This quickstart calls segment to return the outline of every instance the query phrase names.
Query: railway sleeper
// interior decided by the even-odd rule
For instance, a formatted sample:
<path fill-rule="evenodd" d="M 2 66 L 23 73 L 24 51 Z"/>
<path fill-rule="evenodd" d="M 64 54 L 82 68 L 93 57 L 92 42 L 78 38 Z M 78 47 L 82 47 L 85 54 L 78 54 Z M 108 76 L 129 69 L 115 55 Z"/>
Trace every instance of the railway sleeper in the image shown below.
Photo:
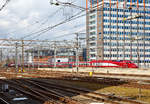
<path fill-rule="evenodd" d="M 57 96 L 51 93 L 49 93 L 38 88 L 32 88 L 27 86 L 27 85 L 22 85 L 22 86 L 25 86 L 25 88 L 27 88 L 29 91 L 33 92 L 35 95 L 38 95 L 42 97 L 44 101 L 50 100 L 56 103 L 55 104 L 61 104 L 61 102 L 58 102 L 53 100 L 55 98 L 56 99 L 56 98 L 58 99 L 56 96 Z M 16 81 L 21 83 L 20 81 Z M 22 83 L 23 84 L 23 83 Z M 51 96 L 51 97 L 50 97 Z M 53 98 L 53 99 L 52 99 Z"/>
<path fill-rule="evenodd" d="M 28 80 L 26 80 L 26 81 L 31 83 L 43 89 L 44 91 L 40 90 L 36 90 L 39 91 L 45 95 L 51 96 L 53 98 L 61 101 L 68 104 L 79 104 L 75 101 L 74 101 L 70 98 L 63 96 L 61 96 L 63 95 L 55 91 L 49 89 L 40 85 L 35 83 Z M 47 91 L 45 91 L 45 90 L 46 90 Z"/>
<path fill-rule="evenodd" d="M 58 87 L 59 86 L 50 85 L 50 86 L 47 84 L 37 83 L 47 87 L 56 88 L 60 90 L 63 90 L 68 92 L 75 93 L 79 95 L 80 95 L 90 98 L 100 101 L 104 101 L 107 102 L 105 101 L 110 102 L 113 104 L 121 104 L 114 101 L 113 102 L 111 97 L 110 99 L 110 96 L 105 96 L 107 95 L 102 94 L 97 97 L 93 97 L 96 95 L 93 95 L 91 96 L 84 93 L 83 94 L 83 90 L 82 92 L 80 88 L 80 91 L 73 89 L 66 87 L 68 88 L 63 88 L 62 86 Z M 89 93 L 94 94 L 96 93 L 89 92 Z"/>
<path fill-rule="evenodd" d="M 51 87 L 54 86 L 56 86 L 58 89 L 58 85 L 59 85 L 60 88 L 63 89 L 61 88 L 66 89 L 72 89 L 69 91 L 73 90 L 71 91 L 75 90 L 76 91 L 73 91 L 77 93 L 78 91 L 78 94 L 88 93 L 95 94 L 96 95 L 105 97 L 111 99 L 119 101 L 122 101 L 127 102 L 133 104 L 131 103 L 136 104 L 144 104 L 138 101 L 128 99 L 120 97 L 109 95 L 99 93 L 88 91 L 90 90 L 85 90 L 77 88 L 72 87 L 74 88 L 68 86 L 64 86 L 64 85 L 57 84 L 57 87 L 56 85 L 49 82 L 42 81 L 42 82 L 38 80 L 39 81 L 35 80 L 35 81 L 39 82 L 43 83 L 47 83 L 44 85 L 51 85 Z"/>
<path fill-rule="evenodd" d="M 2 98 L 0 98 L 0 104 L 11 104 Z"/>
<path fill-rule="evenodd" d="M 46 99 L 40 97 L 44 97 L 40 95 L 39 97 L 39 95 L 34 93 L 30 90 L 26 89 L 26 90 L 22 88 L 28 88 L 23 86 L 22 85 L 12 81 L 7 81 L 8 84 L 9 82 L 9 86 L 14 89 L 18 91 L 23 93 L 24 94 L 32 97 L 36 99 L 41 101 L 45 101 Z M 32 93 L 31 94 L 31 92 L 32 92 Z"/>

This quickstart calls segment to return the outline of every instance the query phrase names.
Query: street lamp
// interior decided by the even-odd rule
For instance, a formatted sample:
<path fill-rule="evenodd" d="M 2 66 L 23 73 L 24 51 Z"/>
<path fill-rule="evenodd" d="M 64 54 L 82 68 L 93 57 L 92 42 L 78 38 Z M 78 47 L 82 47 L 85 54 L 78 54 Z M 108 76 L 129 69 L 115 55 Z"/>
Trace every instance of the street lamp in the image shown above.
<path fill-rule="evenodd" d="M 136 16 L 132 16 L 127 18 L 123 18 L 123 21 L 135 19 L 143 17 L 140 15 L 134 15 Z"/>
<path fill-rule="evenodd" d="M 131 37 L 131 40 L 132 42 L 137 40 L 137 56 L 138 58 L 137 63 L 139 67 L 139 59 L 140 61 L 139 52 L 139 41 L 138 40 L 140 39 L 138 35 L 137 37 Z"/>

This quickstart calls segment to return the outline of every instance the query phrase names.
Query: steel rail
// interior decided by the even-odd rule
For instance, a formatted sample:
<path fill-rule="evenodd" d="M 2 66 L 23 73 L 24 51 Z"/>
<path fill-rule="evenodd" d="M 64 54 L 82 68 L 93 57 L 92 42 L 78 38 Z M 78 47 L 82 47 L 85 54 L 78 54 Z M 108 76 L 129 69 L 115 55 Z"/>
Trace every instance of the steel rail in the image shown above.
<path fill-rule="evenodd" d="M 0 98 L 0 104 L 11 104 L 2 98 Z"/>
<path fill-rule="evenodd" d="M 37 85 L 36 87 L 32 85 L 28 85 L 25 81 L 15 80 L 11 83 L 16 83 L 16 87 L 17 86 L 23 87 L 23 90 L 27 90 L 35 94 L 36 95 L 40 96 L 44 99 L 45 98 L 44 102 L 45 101 L 49 101 L 49 100 L 54 102 L 56 104 L 80 104 L 76 102 L 71 100 L 68 98 L 62 98 L 64 97 L 58 94 L 60 93 L 57 93 L 51 90 L 51 91 L 47 89 L 42 87 L 43 88 L 37 88 Z"/>
<path fill-rule="evenodd" d="M 49 89 L 46 87 L 42 86 L 39 84 L 37 84 L 33 82 L 29 81 L 29 79 L 23 79 L 19 82 L 25 82 L 30 83 L 33 87 L 33 85 L 37 87 L 39 87 L 35 89 L 34 87 L 34 89 L 39 92 L 44 94 L 45 95 L 50 96 L 48 97 L 52 97 L 52 99 L 59 100 L 64 103 L 67 104 L 65 103 L 70 104 L 79 104 L 79 103 L 69 97 L 67 97 L 64 95 L 60 93 L 53 90 Z"/>
<path fill-rule="evenodd" d="M 114 96 L 104 94 L 100 93 L 92 92 L 88 90 L 76 88 L 68 86 L 66 86 L 58 84 L 57 85 L 53 83 L 43 81 L 35 80 L 31 80 L 34 81 L 39 82 L 38 84 L 44 85 L 44 86 L 48 87 L 52 87 L 56 89 L 65 90 L 63 91 L 75 93 L 91 98 L 92 98 L 99 101 L 102 101 L 114 104 L 121 104 L 117 102 L 116 101 L 128 103 L 135 104 L 144 104 L 142 103 L 134 100 L 130 100 L 125 98 Z M 99 96 L 99 97 L 92 96 L 84 94 L 85 93 L 90 93 L 94 95 Z M 41 84 L 44 83 L 46 84 Z"/>
<path fill-rule="evenodd" d="M 22 93 L 33 98 L 34 99 L 35 99 L 41 102 L 46 102 L 44 101 L 52 102 L 52 104 L 60 104 L 62 103 L 57 103 L 48 97 L 38 92 L 36 92 L 36 91 L 31 89 L 26 86 L 20 84 L 20 83 L 14 81 L 16 80 L 3 80 L 3 82 L 7 82 L 12 89 L 13 87 L 13 89 Z"/>

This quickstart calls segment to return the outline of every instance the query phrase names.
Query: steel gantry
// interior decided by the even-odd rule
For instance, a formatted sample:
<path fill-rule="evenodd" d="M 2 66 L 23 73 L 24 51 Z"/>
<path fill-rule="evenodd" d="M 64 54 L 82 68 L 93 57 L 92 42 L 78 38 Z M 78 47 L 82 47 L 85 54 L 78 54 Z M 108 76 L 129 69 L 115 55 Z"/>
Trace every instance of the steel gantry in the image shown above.
<path fill-rule="evenodd" d="M 1 62 L 5 61 L 5 63 L 8 59 L 15 62 L 16 69 L 17 73 L 19 70 L 18 66 L 21 65 L 21 72 L 25 71 L 24 70 L 24 67 L 25 61 L 29 60 L 29 53 L 31 54 L 33 55 L 31 55 L 33 59 L 32 60 L 34 59 L 35 55 L 35 53 L 34 53 L 37 48 L 38 52 L 38 59 L 39 61 L 39 56 L 40 52 L 42 49 L 45 50 L 55 50 L 54 59 L 56 60 L 57 52 L 57 50 L 64 48 L 63 49 L 73 50 L 77 48 L 76 43 L 75 41 L 71 41 L 70 39 L 70 41 L 66 40 L 57 41 L 41 40 L 27 40 L 11 39 L 0 39 L 0 44 L 1 42 L 0 46 L 1 50 L 0 54 L 1 58 Z M 11 51 L 5 51 L 9 49 Z M 55 62 L 55 68 L 56 66 L 56 61 Z M 7 65 L 9 63 L 8 61 Z M 39 67 L 39 64 L 38 65 Z"/>

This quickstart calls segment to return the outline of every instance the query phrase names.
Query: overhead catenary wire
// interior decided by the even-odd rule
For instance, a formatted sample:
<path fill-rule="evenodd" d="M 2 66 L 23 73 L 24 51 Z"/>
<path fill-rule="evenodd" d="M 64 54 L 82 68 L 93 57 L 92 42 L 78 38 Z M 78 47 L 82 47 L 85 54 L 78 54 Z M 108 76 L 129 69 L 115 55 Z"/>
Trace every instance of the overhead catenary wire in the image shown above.
<path fill-rule="evenodd" d="M 52 38 L 54 39 L 64 37 L 70 35 L 75 35 L 73 34 L 77 33 L 85 31 L 86 30 L 80 30 L 80 31 L 69 33 L 63 34 Z"/>
<path fill-rule="evenodd" d="M 61 5 L 67 7 L 65 6 L 70 7 L 71 7 L 82 10 L 85 10 L 85 8 L 74 4 L 71 2 L 61 2 L 57 0 L 56 1 L 56 3 L 52 2 L 54 1 L 52 0 L 50 2 L 53 6 L 53 4 L 57 6 Z"/>
<path fill-rule="evenodd" d="M 75 15 L 71 17 L 70 18 L 59 23 L 53 26 L 50 26 L 44 29 L 42 29 L 36 32 L 28 34 L 29 35 L 25 36 L 25 38 L 29 37 L 35 34 L 37 35 L 33 38 L 33 39 L 41 35 L 54 28 L 60 25 L 70 21 L 73 19 L 71 18 L 77 15 Z M 78 18 L 84 16 L 86 15 L 81 15 L 83 16 L 79 16 Z M 82 10 L 81 12 L 85 11 L 86 10 Z M 102 10 L 100 9 L 99 9 L 100 11 Z M 115 2 L 114 4 L 116 4 Z"/>
<path fill-rule="evenodd" d="M 62 22 L 51 27 L 48 27 L 44 29 L 42 29 L 39 31 L 32 33 L 31 33 L 26 36 L 22 37 L 23 39 L 29 37 L 34 34 L 36 34 L 38 35 L 37 36 L 41 35 L 41 34 L 46 32 L 50 30 L 48 29 L 53 29 L 53 28 L 66 22 L 67 21 L 72 21 L 70 19 L 76 16 L 77 14 L 78 16 L 78 12 L 76 15 L 70 17 L 69 19 L 65 20 Z M 85 11 L 86 10 L 82 10 L 81 12 Z M 40 33 L 38 34 L 36 33 Z M 79 11 L 79 13 L 80 13 L 80 12 Z M 35 37 L 36 37 L 36 36 L 35 35 Z"/>
<path fill-rule="evenodd" d="M 42 20 L 44 21 L 40 24 L 39 28 L 37 28 L 30 33 L 24 35 L 26 36 L 21 37 L 21 39 L 26 39 L 24 38 L 30 37 L 30 35 L 35 33 L 36 35 L 36 32 L 33 32 L 38 29 L 38 31 L 40 27 L 41 29 L 41 25 L 42 26 L 48 22 L 49 18 L 50 17 L 51 17 L 57 14 L 62 8 L 62 7 L 56 10 L 56 11 L 49 15 L 47 19 L 46 20 Z"/>
<path fill-rule="evenodd" d="M 50 18 L 51 17 L 57 14 L 62 8 L 62 7 L 58 9 L 49 15 L 48 15 L 46 19 L 45 18 L 40 20 L 35 20 L 35 22 L 31 24 L 24 27 L 19 30 L 24 30 L 32 27 L 39 24 L 39 26 L 35 28 L 33 31 L 30 32 L 33 33 L 34 31 L 39 30 L 39 28 L 41 28 L 41 26 L 45 25 L 48 21 Z M 15 33 L 18 32 L 18 30 L 14 30 L 14 31 L 12 31 L 5 34 L 5 35 L 9 35 L 13 33 Z M 26 36 L 21 37 L 21 39 L 23 39 L 26 38 Z M 26 35 L 26 34 L 22 34 L 22 35 Z M 26 33 L 29 34 L 29 33 Z M 28 35 L 27 35 L 28 36 Z"/>
<path fill-rule="evenodd" d="M 20 30 L 23 30 L 30 27 L 35 25 L 39 23 L 40 22 L 36 21 L 35 22 L 31 24 L 21 28 Z M 5 35 L 9 35 L 13 33 L 18 32 L 18 30 L 13 30 L 7 33 L 5 33 Z M 7 31 L 9 31 L 8 29 Z"/>
<path fill-rule="evenodd" d="M 52 17 L 57 14 L 60 10 L 63 9 L 63 7 L 60 8 L 53 12 L 53 13 L 52 13 L 47 17 L 47 19 L 37 20 L 37 21 L 35 21 L 36 22 L 32 24 L 22 28 L 22 30 L 26 29 L 26 28 L 31 28 L 33 26 L 37 24 L 41 24 L 37 28 L 30 32 L 33 33 L 35 30 L 39 30 L 41 28 L 41 26 L 45 25 L 49 20 Z M 6 33 L 6 35 L 11 34 L 17 32 L 18 30 L 14 30 L 15 31 L 9 32 L 9 33 Z M 23 39 L 25 38 L 28 37 L 28 34 L 30 35 L 30 33 L 24 34 L 24 35 L 27 35 L 27 36 L 24 36 L 20 38 Z M 75 0 L 70 3 L 73 3 Z M 41 21 L 43 21 L 41 22 Z M 22 35 L 23 35 L 23 34 Z"/>
<path fill-rule="evenodd" d="M 72 16 L 66 20 L 63 21 L 53 26 L 50 26 L 44 29 L 42 29 L 41 30 L 33 33 L 28 34 L 25 38 L 32 36 L 32 35 L 36 34 L 36 36 L 33 39 L 41 35 L 44 33 L 60 25 L 68 22 L 75 19 L 77 19 L 86 15 L 86 14 L 83 14 L 83 15 L 79 16 L 78 17 L 75 17 L 76 16 L 85 11 L 85 10 L 83 10 Z M 75 18 L 74 17 L 75 17 Z"/>
<path fill-rule="evenodd" d="M 28 35 L 30 36 L 37 33 L 40 33 L 36 35 L 33 39 L 36 38 L 37 35 L 37 37 L 50 30 L 60 25 L 70 21 L 81 17 L 87 15 L 85 14 L 84 14 L 75 18 L 74 17 L 79 14 L 87 10 L 85 9 L 79 12 L 75 15 L 71 16 L 70 18 L 59 23 L 53 26 L 51 26 L 39 31 L 32 34 L 30 34 Z M 101 9 L 98 10 L 101 11 Z M 116 3 L 115 2 L 115 4 L 116 4 Z"/>
<path fill-rule="evenodd" d="M 0 7 L 0 11 L 2 11 L 10 1 L 11 0 L 6 0 L 4 4 Z"/>
<path fill-rule="evenodd" d="M 46 32 L 50 30 L 49 29 L 45 31 L 43 31 L 43 32 L 38 34 L 34 37 L 31 39 L 33 39 L 41 35 Z M 64 22 L 62 23 L 60 23 L 56 26 L 63 24 Z M 31 41 L 29 44 L 28 42 L 28 45 L 32 43 Z M 80 17 L 84 16 L 82 15 L 80 16 L 78 17 Z M 55 26 L 52 28 L 51 28 L 52 30 Z M 76 17 L 75 19 L 77 19 Z M 85 14 L 84 13 L 84 15 L 85 15 Z M 38 36 L 37 36 L 37 35 L 38 35 Z"/>
<path fill-rule="evenodd" d="M 50 28 L 53 28 L 58 27 L 56 26 L 60 24 L 56 24 L 55 26 L 44 28 L 46 29 L 42 29 L 39 31 L 30 33 L 27 35 L 21 38 L 24 39 L 31 36 L 35 34 L 37 34 L 37 36 L 41 35 L 41 34 L 46 32 L 49 31 Z M 68 19 L 64 21 L 66 21 L 72 18 L 73 17 L 75 16 L 73 16 Z M 86 10 L 82 10 L 81 12 L 85 11 Z M 35 35 L 35 37 L 36 37 L 36 36 Z"/>
<path fill-rule="evenodd" d="M 39 34 L 36 35 L 39 35 L 32 38 L 33 39 L 34 39 L 46 32 L 49 31 L 48 29 L 47 31 L 45 31 Z M 32 43 L 31 41 L 29 44 L 28 42 L 28 45 Z"/>
<path fill-rule="evenodd" d="M 31 35 L 32 33 L 28 35 L 23 37 L 24 38 L 25 38 Z M 42 23 L 41 24 L 41 25 L 45 24 L 47 20 Z M 115 2 L 114 5 L 116 4 Z M 39 23 L 38 21 L 37 23 Z M 8 1 L 9 1 L 10 0 L 8 0 Z M 39 28 L 38 27 L 38 29 L 39 29 Z M 36 35 L 36 32 L 35 33 Z M 33 34 L 34 34 L 34 33 L 33 32 Z"/>
<path fill-rule="evenodd" d="M 36 38 L 36 37 L 41 36 L 43 33 L 45 33 L 58 26 L 59 26 L 65 23 L 70 22 L 70 21 L 77 19 L 86 15 L 86 14 L 82 14 L 82 15 L 79 14 L 83 13 L 83 11 L 78 12 L 78 13 L 72 16 L 69 19 L 66 20 L 64 20 L 61 22 L 58 23 L 59 23 L 53 26 L 48 26 L 47 28 L 44 29 L 41 29 L 40 31 L 37 31 L 38 32 L 32 33 L 28 35 L 29 38 L 30 36 L 35 34 L 35 36 L 32 39 Z M 78 16 L 79 15 L 79 16 Z"/>

